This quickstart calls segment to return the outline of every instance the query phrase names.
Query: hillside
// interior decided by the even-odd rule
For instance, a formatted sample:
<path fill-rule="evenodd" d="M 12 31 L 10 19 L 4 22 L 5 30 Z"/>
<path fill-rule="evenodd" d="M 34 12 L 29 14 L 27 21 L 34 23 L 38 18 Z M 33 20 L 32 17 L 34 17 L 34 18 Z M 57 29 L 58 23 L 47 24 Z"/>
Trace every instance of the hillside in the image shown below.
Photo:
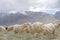
<path fill-rule="evenodd" d="M 0 14 L 2 15 L 4 16 L 0 16 L 0 25 L 10 25 L 15 24 L 19 24 L 27 22 L 33 22 L 37 21 L 46 23 L 50 22 L 54 23 L 58 21 L 59 20 L 56 20 L 54 15 L 45 13 L 43 12 L 34 12 L 30 11 L 26 11 L 24 12 L 28 15 L 21 14 L 23 13 L 18 12 L 15 14 L 10 14 L 8 13 L 3 15 L 4 14 Z"/>
<path fill-rule="evenodd" d="M 60 11 L 57 11 L 55 15 L 55 18 L 59 20 L 60 20 Z"/>
<path fill-rule="evenodd" d="M 26 12 L 32 19 L 33 17 L 34 21 L 38 21 L 46 23 L 51 22 L 53 23 L 59 21 L 54 17 L 56 16 L 52 14 L 48 14 L 43 12 L 34 12 L 28 11 Z"/>

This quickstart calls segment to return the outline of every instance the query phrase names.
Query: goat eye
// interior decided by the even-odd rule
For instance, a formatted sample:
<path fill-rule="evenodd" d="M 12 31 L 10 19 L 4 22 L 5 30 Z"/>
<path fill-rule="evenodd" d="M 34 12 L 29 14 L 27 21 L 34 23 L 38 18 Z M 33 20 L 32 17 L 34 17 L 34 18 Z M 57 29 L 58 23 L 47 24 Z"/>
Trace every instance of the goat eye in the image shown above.
<path fill-rule="evenodd" d="M 6 31 L 8 29 L 6 26 Z"/>

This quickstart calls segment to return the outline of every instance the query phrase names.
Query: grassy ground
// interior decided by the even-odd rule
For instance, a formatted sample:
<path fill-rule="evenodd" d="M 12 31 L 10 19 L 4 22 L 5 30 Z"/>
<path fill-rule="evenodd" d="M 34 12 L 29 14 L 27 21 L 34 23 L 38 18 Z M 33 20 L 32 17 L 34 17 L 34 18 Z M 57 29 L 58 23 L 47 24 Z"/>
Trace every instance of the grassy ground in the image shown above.
<path fill-rule="evenodd" d="M 14 34 L 14 32 L 10 31 L 11 32 L 4 31 L 6 32 L 0 32 L 0 40 L 60 40 L 60 28 L 56 31 L 55 35 L 50 34 L 52 35 L 43 35 L 39 34 L 33 35 L 26 33 L 19 33 L 21 34 L 17 33 L 19 34 Z"/>

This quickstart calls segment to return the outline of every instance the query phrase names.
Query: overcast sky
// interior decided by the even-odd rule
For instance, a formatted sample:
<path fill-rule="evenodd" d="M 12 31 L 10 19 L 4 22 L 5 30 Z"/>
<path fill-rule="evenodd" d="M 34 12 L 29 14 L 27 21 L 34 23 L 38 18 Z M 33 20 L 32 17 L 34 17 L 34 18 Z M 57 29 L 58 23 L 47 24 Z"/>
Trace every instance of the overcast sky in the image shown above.
<path fill-rule="evenodd" d="M 11 10 L 15 10 L 13 9 L 20 11 L 24 10 L 25 12 L 25 10 L 36 11 L 43 11 L 46 10 L 44 11 L 49 10 L 55 11 L 54 10 L 56 11 L 57 9 L 57 11 L 60 10 L 59 7 L 60 9 L 60 0 L 0 0 L 0 13 L 2 11 Z"/>

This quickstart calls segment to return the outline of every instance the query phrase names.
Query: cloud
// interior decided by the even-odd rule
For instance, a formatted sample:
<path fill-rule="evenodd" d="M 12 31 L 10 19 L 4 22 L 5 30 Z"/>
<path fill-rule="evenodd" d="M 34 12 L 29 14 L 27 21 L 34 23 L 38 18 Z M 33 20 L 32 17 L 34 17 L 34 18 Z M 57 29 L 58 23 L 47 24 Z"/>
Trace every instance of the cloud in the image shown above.
<path fill-rule="evenodd" d="M 29 6 L 28 4 L 28 0 L 0 0 L 0 11 L 12 10 L 16 9 L 14 10 L 27 10 Z"/>
<path fill-rule="evenodd" d="M 25 10 L 23 11 L 27 10 L 31 10 L 36 9 L 36 10 L 47 9 L 51 9 L 60 8 L 60 0 L 0 0 L 0 12 L 3 11 L 1 12 L 8 10 L 13 10 L 14 9 L 20 11 Z"/>
<path fill-rule="evenodd" d="M 51 9 L 54 10 L 52 9 L 56 10 L 54 9 L 59 9 L 60 7 L 59 3 L 60 5 L 60 0 L 35 0 L 34 2 L 34 0 L 31 2 L 32 6 L 31 5 L 29 10 L 34 11 L 39 11 L 44 10 Z"/>
<path fill-rule="evenodd" d="M 21 12 L 16 10 L 12 10 L 7 12 L 9 13 L 7 14 L 18 14 L 16 13 L 20 14 L 18 13 L 25 15 L 27 15 L 27 13 L 21 11 Z"/>
<path fill-rule="evenodd" d="M 35 5 L 31 5 L 33 6 L 36 6 L 49 8 L 57 8 L 58 2 L 60 0 L 37 0 L 31 3 Z"/>

